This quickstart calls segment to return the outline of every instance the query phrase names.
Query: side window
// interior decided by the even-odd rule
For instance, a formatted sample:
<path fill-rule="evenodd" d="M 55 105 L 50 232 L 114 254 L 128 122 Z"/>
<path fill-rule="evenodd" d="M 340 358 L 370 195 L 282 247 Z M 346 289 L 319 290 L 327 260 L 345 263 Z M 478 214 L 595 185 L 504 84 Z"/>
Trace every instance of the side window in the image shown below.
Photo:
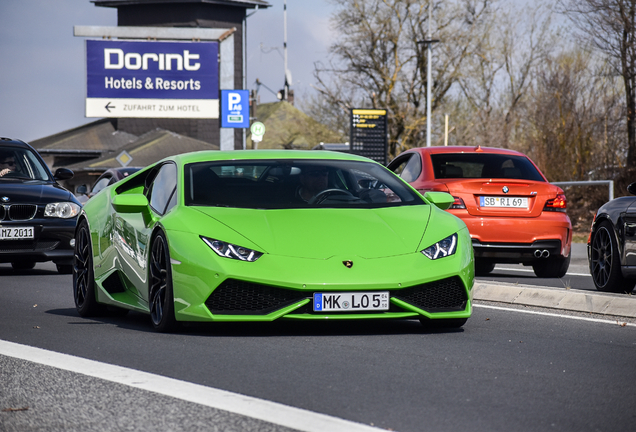
<path fill-rule="evenodd" d="M 95 195 L 96 194 L 109 185 L 110 177 L 104 177 L 99 180 L 93 187 L 92 192 L 91 190 L 91 195 Z"/>
<path fill-rule="evenodd" d="M 164 214 L 176 204 L 176 194 L 177 172 L 176 166 L 171 163 L 167 163 L 161 167 L 161 168 L 154 179 L 149 192 L 149 202 L 151 207 L 159 214 Z"/>
<path fill-rule="evenodd" d="M 413 182 L 420 176 L 422 167 L 420 155 L 414 153 L 407 157 L 398 161 L 397 160 L 397 165 L 393 165 L 389 168 L 407 182 Z"/>

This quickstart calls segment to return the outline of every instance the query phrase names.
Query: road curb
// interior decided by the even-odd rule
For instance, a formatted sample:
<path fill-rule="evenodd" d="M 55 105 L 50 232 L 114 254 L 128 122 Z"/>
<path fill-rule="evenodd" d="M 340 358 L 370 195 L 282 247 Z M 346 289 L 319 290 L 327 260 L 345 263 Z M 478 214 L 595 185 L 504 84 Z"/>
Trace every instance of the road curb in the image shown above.
<path fill-rule="evenodd" d="M 539 288 L 534 286 L 515 284 L 505 284 L 493 282 L 476 282 L 473 288 L 473 300 L 479 300 L 558 309 L 615 316 L 636 318 L 636 296 L 625 294 L 613 294 L 569 289 Z"/>

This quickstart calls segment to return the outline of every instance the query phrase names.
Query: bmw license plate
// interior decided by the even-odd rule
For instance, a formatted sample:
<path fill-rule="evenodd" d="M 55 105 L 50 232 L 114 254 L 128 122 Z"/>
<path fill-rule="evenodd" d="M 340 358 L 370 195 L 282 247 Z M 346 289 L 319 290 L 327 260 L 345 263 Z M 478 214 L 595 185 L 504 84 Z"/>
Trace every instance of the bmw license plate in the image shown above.
<path fill-rule="evenodd" d="M 324 293 L 314 293 L 313 302 L 313 310 L 316 312 L 333 311 L 351 311 L 351 312 L 375 310 L 389 310 L 389 291 L 381 292 L 346 292 Z"/>
<path fill-rule="evenodd" d="M 34 227 L 0 227 L 0 240 L 11 240 L 30 239 L 34 239 Z"/>
<path fill-rule="evenodd" d="M 496 197 L 480 196 L 480 207 L 492 207 L 515 208 L 528 208 L 528 198 L 524 197 Z"/>

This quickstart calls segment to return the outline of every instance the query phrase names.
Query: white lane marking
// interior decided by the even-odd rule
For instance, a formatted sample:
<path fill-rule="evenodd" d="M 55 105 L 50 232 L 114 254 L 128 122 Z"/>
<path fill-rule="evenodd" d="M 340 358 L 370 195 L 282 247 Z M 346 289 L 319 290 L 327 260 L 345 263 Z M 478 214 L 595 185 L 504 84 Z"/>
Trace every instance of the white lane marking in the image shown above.
<path fill-rule="evenodd" d="M 534 270 L 526 269 L 512 268 L 508 268 L 498 267 L 497 265 L 496 270 L 514 271 L 521 272 L 535 273 L 534 272 Z M 591 277 L 591 275 L 590 274 L 582 273 L 569 273 L 569 272 L 565 274 L 567 275 L 574 276 L 584 276 Z"/>
<path fill-rule="evenodd" d="M 375 432 L 383 430 L 363 424 L 278 403 L 161 376 L 145 372 L 99 362 L 70 355 L 0 340 L 0 354 L 125 385 L 241 415 L 302 431 L 313 432 L 333 431 L 338 432 Z"/>
<path fill-rule="evenodd" d="M 591 318 L 572 316 L 560 314 L 528 310 L 519 309 L 502 307 L 487 305 L 477 304 L 473 303 L 474 307 L 508 311 L 531 314 L 548 316 L 593 322 L 600 323 L 610 324 L 622 326 L 636 327 L 636 324 L 629 323 L 619 320 L 607 320 Z"/>

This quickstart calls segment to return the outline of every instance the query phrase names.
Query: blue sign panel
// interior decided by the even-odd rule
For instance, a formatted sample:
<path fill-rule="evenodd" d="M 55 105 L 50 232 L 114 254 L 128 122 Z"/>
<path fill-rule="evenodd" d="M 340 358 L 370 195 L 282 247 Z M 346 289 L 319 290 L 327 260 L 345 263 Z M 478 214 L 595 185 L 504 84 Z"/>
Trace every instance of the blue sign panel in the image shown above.
<path fill-rule="evenodd" d="M 86 40 L 87 62 L 87 116 L 136 117 L 183 117 L 218 118 L 219 76 L 218 42 L 175 42 Z M 167 100 L 173 103 L 163 103 Z M 104 110 L 112 115 L 105 114 Z"/>
<path fill-rule="evenodd" d="M 221 90 L 221 127 L 226 128 L 250 128 L 249 115 L 249 90 Z"/>

